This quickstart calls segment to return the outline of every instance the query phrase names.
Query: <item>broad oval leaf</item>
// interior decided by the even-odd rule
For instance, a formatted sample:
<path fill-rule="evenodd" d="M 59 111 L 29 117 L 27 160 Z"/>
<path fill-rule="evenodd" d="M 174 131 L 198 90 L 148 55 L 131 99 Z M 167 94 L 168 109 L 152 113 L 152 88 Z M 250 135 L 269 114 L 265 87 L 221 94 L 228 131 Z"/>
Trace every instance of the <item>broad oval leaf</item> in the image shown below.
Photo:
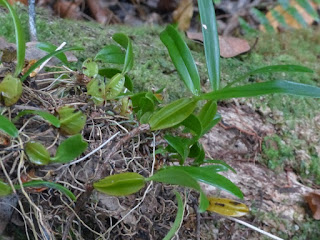
<path fill-rule="evenodd" d="M 0 84 L 0 101 L 6 106 L 11 106 L 16 103 L 19 99 L 22 93 L 22 85 L 21 81 L 17 78 L 13 77 L 13 76 L 9 74 L 5 76 L 5 77 Z"/>
<path fill-rule="evenodd" d="M 109 78 L 111 78 L 117 74 L 117 73 L 121 73 L 121 71 L 117 69 L 113 68 L 105 68 L 103 69 L 99 69 L 99 75 Z M 125 80 L 124 87 L 125 87 L 130 91 L 132 92 L 133 90 L 133 83 L 131 78 L 126 74 L 125 75 Z"/>
<path fill-rule="evenodd" d="M 60 126 L 60 130 L 64 133 L 68 135 L 73 135 L 79 133 L 83 128 L 86 122 L 86 117 L 81 111 L 69 106 L 60 107 L 57 111 L 59 115 Z"/>
<path fill-rule="evenodd" d="M 106 100 L 110 100 L 114 99 L 120 94 L 123 89 L 125 80 L 125 78 L 121 73 L 120 75 L 119 73 L 115 75 L 106 86 L 105 91 L 106 96 Z"/>
<path fill-rule="evenodd" d="M 52 182 L 40 180 L 34 180 L 27 182 L 23 183 L 23 187 L 34 187 L 36 188 L 41 187 L 45 187 L 54 189 L 58 190 L 64 194 L 64 195 L 68 196 L 71 200 L 75 201 L 76 199 L 75 195 L 69 190 L 65 187 L 60 184 Z M 22 187 L 19 185 L 14 185 L 15 189 L 19 190 Z"/>
<path fill-rule="evenodd" d="M 126 173 L 122 173 L 109 176 L 94 183 L 93 185 L 96 190 L 103 193 L 114 196 L 123 196 L 132 194 L 137 192 L 145 186 L 145 178 L 141 175 L 137 173 L 132 172 L 128 172 Z"/>
<path fill-rule="evenodd" d="M 131 70 L 133 66 L 133 62 L 134 58 L 132 44 L 131 39 L 126 35 L 122 33 L 117 33 L 112 36 L 112 37 L 114 41 L 115 41 L 125 49 L 126 49 L 125 59 L 122 73 L 125 74 Z"/>
<path fill-rule="evenodd" d="M 84 74 L 89 77 L 96 77 L 98 73 L 99 69 L 98 68 L 98 64 L 90 58 L 89 58 L 85 60 L 82 65 L 82 69 Z"/>
<path fill-rule="evenodd" d="M 172 127 L 180 123 L 186 119 L 194 110 L 197 104 L 197 101 L 193 99 L 183 98 L 175 101 L 165 106 L 161 109 L 153 114 L 149 121 L 149 124 L 152 130 L 158 130 Z"/>
<path fill-rule="evenodd" d="M 69 48 L 64 48 L 60 50 L 55 51 L 47 55 L 40 59 L 28 69 L 28 70 L 21 78 L 22 83 L 29 75 L 43 63 L 48 59 L 54 56 L 59 55 L 59 54 L 67 51 L 78 50 L 84 50 L 83 48 L 79 47 L 67 47 Z"/>
<path fill-rule="evenodd" d="M 214 171 L 215 167 L 208 166 L 202 167 L 177 166 L 169 166 L 171 167 L 167 167 L 164 169 L 169 169 L 183 171 L 185 172 L 198 181 L 214 186 L 218 188 L 226 191 L 229 192 L 237 197 L 242 198 L 243 198 L 243 195 L 240 189 L 233 183 L 230 180 L 223 176 L 218 174 Z"/>
<path fill-rule="evenodd" d="M 274 80 L 272 81 L 250 84 L 243 86 L 229 88 L 225 88 L 216 92 L 212 92 L 201 95 L 198 99 L 206 100 L 220 100 L 233 98 L 248 97 L 252 97 L 270 94 L 279 93 L 307 97 L 320 98 L 320 88 L 315 86 L 292 82 L 284 80 Z"/>
<path fill-rule="evenodd" d="M 23 29 L 19 18 L 16 12 L 10 4 L 5 0 L 0 0 L 0 4 L 1 4 L 8 8 L 11 16 L 12 17 L 15 31 L 16 42 L 17 52 L 17 62 L 15 71 L 14 76 L 17 77 L 21 72 L 24 65 L 25 57 L 25 42 L 24 29 Z"/>
<path fill-rule="evenodd" d="M 38 42 L 36 46 L 40 49 L 49 53 L 55 52 L 58 47 L 53 44 L 44 42 Z M 60 53 L 55 56 L 55 57 L 59 59 L 64 65 L 69 66 L 69 63 L 67 58 L 65 54 L 66 53 Z"/>
<path fill-rule="evenodd" d="M 58 118 L 57 118 L 53 115 L 49 113 L 44 111 L 32 110 L 24 110 L 20 112 L 19 113 L 14 119 L 15 121 L 24 116 L 28 114 L 32 114 L 40 116 L 42 118 L 50 123 L 54 126 L 58 128 L 60 127 L 60 122 Z"/>
<path fill-rule="evenodd" d="M 198 71 L 193 58 L 189 49 L 187 45 L 183 40 L 181 36 L 173 26 L 169 25 L 160 35 L 161 40 L 167 48 L 170 56 L 182 80 L 188 89 L 195 95 L 200 95 L 200 79 Z"/>
<path fill-rule="evenodd" d="M 50 155 L 47 149 L 41 143 L 35 142 L 28 142 L 27 144 L 26 142 L 25 149 L 26 153 L 31 163 L 38 165 L 45 165 L 49 164 L 50 160 Z"/>
<path fill-rule="evenodd" d="M 182 170 L 175 168 L 163 168 L 152 176 L 146 179 L 146 181 L 153 181 L 182 186 L 192 188 L 200 192 L 200 202 L 199 211 L 201 212 L 205 211 L 208 207 L 209 202 L 208 201 L 200 186 L 196 180 L 190 175 L 186 172 Z"/>
<path fill-rule="evenodd" d="M 226 216 L 239 217 L 246 215 L 249 211 L 249 209 L 245 204 L 230 199 L 222 198 L 208 197 L 209 201 L 209 206 L 207 210 L 213 212 Z"/>
<path fill-rule="evenodd" d="M 313 70 L 309 68 L 303 66 L 297 65 L 270 65 L 272 66 L 261 67 L 263 68 L 256 69 L 245 74 L 239 77 L 234 81 L 230 83 L 226 86 L 226 88 L 231 86 L 232 85 L 241 81 L 252 75 L 259 74 L 269 73 L 282 72 L 292 72 L 309 73 L 313 73 Z"/>
<path fill-rule="evenodd" d="M 6 183 L 0 180 L 0 197 L 10 195 L 12 191 L 11 187 Z"/>
<path fill-rule="evenodd" d="M 5 117 L 1 115 L 0 116 L 0 130 L 9 135 L 12 137 L 17 137 L 18 135 L 18 131 L 14 124 L 9 120 Z"/>
<path fill-rule="evenodd" d="M 215 10 L 213 5 L 213 1 L 205 0 L 198 0 L 198 4 L 202 28 L 203 40 L 207 65 L 210 83 L 213 90 L 215 91 L 219 89 L 220 85 L 220 56 L 219 41 L 217 27 L 215 14 Z"/>
<path fill-rule="evenodd" d="M 88 144 L 85 142 L 80 134 L 79 134 L 72 136 L 65 140 L 58 146 L 55 157 L 51 158 L 49 162 L 56 163 L 67 163 L 73 160 L 77 157 L 81 155 L 86 149 Z"/>
<path fill-rule="evenodd" d="M 125 54 L 121 48 L 121 47 L 114 45 L 109 45 L 104 47 L 97 53 L 96 57 L 95 55 L 95 60 L 99 60 L 104 62 L 107 63 L 120 64 L 124 64 L 125 58 Z"/>
<path fill-rule="evenodd" d="M 86 85 L 87 91 L 87 93 L 91 98 L 96 105 L 102 105 L 105 100 L 105 84 L 104 80 L 99 78 L 100 77 L 97 77 L 93 79 Z"/>

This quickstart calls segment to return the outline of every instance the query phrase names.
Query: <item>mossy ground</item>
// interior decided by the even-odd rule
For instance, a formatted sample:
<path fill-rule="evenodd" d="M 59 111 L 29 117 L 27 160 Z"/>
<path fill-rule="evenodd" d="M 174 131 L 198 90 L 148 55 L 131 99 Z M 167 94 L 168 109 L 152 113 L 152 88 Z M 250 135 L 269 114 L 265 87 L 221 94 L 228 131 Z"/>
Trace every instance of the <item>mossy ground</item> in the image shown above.
<path fill-rule="evenodd" d="M 125 26 L 102 26 L 95 23 L 57 19 L 47 16 L 45 10 L 40 10 L 37 19 L 38 41 L 49 42 L 58 45 L 65 41 L 70 46 L 82 46 L 86 49 L 81 52 L 74 52 L 80 62 L 89 57 L 93 57 L 104 45 L 112 43 L 111 37 L 114 32 L 122 32 L 128 34 L 133 40 L 135 59 L 134 69 L 130 73 L 135 85 L 136 90 L 147 90 L 165 88 L 164 96 L 168 100 L 173 100 L 188 94 L 177 74 L 165 48 L 159 38 L 159 33 L 165 27 L 157 26 L 144 26 L 136 28 Z M 277 135 L 265 139 L 261 161 L 265 163 L 271 168 L 281 171 L 289 166 L 301 176 L 316 184 L 320 184 L 320 157 L 317 148 L 320 139 L 319 126 L 315 119 L 319 113 L 320 101 L 315 99 L 276 95 L 244 100 L 264 115 L 266 120 L 274 124 L 277 128 Z M 261 81 L 275 79 L 285 79 L 319 86 L 320 82 L 320 30 L 312 28 L 276 34 L 262 34 L 258 36 L 258 42 L 250 52 L 234 58 L 226 59 L 221 59 L 222 84 L 224 85 L 243 73 L 266 65 L 285 64 L 299 64 L 314 69 L 314 74 L 306 74 L 282 73 L 253 76 L 246 81 Z M 204 54 L 202 46 L 196 43 L 187 41 L 198 66 L 204 88 L 206 90 L 207 78 Z M 14 43 L 14 29 L 9 15 L 5 14 L 5 11 L 0 9 L 0 35 Z M 27 9 L 19 9 L 19 13 L 27 36 Z M 307 231 L 315 224 L 311 221 L 306 223 L 299 229 Z M 307 157 L 303 158 L 296 157 L 298 151 L 306 153 Z M 256 38 L 248 38 L 252 46 Z M 271 140 L 276 144 L 268 144 Z"/>

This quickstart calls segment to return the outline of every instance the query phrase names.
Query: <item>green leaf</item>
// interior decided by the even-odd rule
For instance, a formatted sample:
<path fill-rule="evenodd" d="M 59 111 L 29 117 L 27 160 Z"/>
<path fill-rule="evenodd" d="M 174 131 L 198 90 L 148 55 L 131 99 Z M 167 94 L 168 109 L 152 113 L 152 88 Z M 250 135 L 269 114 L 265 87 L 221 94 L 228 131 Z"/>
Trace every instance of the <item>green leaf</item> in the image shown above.
<path fill-rule="evenodd" d="M 289 26 L 286 21 L 284 16 L 277 11 L 278 10 L 273 9 L 269 11 L 271 12 L 271 14 L 278 23 L 280 23 L 281 26 L 286 28 L 287 30 L 289 27 Z"/>
<path fill-rule="evenodd" d="M 105 100 L 105 84 L 104 80 L 97 77 L 91 80 L 90 81 L 86 86 L 87 89 L 87 93 L 91 98 L 96 105 L 101 105 Z"/>
<path fill-rule="evenodd" d="M 2 131 L 7 134 L 11 136 L 12 137 L 18 137 L 18 131 L 14 124 L 9 120 L 5 117 L 1 115 L 0 116 L 0 131 Z"/>
<path fill-rule="evenodd" d="M 118 73 L 118 74 L 115 75 L 106 86 L 105 91 L 106 96 L 106 100 L 112 100 L 116 98 L 121 92 L 122 91 L 124 86 L 125 78 L 123 75 Z"/>
<path fill-rule="evenodd" d="M 117 69 L 111 68 L 106 68 L 104 69 L 99 69 L 99 75 L 109 78 L 111 78 L 117 74 L 117 73 L 121 73 L 121 71 Z M 126 74 L 125 75 L 125 81 L 124 85 L 128 90 L 132 92 L 133 90 L 133 83 L 131 78 Z"/>
<path fill-rule="evenodd" d="M 206 210 L 209 204 L 207 199 L 200 186 L 196 180 L 186 172 L 182 170 L 178 169 L 170 168 L 164 168 L 157 172 L 152 176 L 146 179 L 146 181 L 153 181 L 182 186 L 187 187 L 189 187 L 196 190 L 200 192 L 200 204 L 199 211 L 202 212 Z"/>
<path fill-rule="evenodd" d="M 253 70 L 239 77 L 234 81 L 230 83 L 226 86 L 226 88 L 239 82 L 242 81 L 248 77 L 252 75 L 259 74 L 271 73 L 280 72 L 292 72 L 309 73 L 313 73 L 313 70 L 309 68 L 303 66 L 295 65 L 271 65 L 273 66 L 268 66 Z"/>
<path fill-rule="evenodd" d="M 170 147 L 171 146 L 181 157 L 181 164 L 183 164 L 189 154 L 190 145 L 191 143 L 191 139 L 169 135 L 165 135 L 164 139 L 166 140 Z"/>
<path fill-rule="evenodd" d="M 150 119 L 149 124 L 152 130 L 158 130 L 172 127 L 180 123 L 186 119 L 194 110 L 197 104 L 197 101 L 193 99 L 183 98 L 175 101 L 165 106 L 158 111 L 153 114 Z"/>
<path fill-rule="evenodd" d="M 161 40 L 167 48 L 172 61 L 180 76 L 187 88 L 195 95 L 200 95 L 200 79 L 198 71 L 196 65 L 189 49 L 187 45 L 183 40 L 181 36 L 173 26 L 169 25 L 160 35 Z"/>
<path fill-rule="evenodd" d="M 55 52 L 58 47 L 53 44 L 50 43 L 40 42 L 35 45 L 40 49 L 49 53 Z M 69 63 L 65 54 L 63 53 L 59 53 L 61 54 L 57 54 L 55 57 L 59 59 L 64 65 L 69 66 Z"/>
<path fill-rule="evenodd" d="M 236 173 L 235 169 L 234 169 L 229 165 L 225 162 L 221 160 L 215 160 L 209 159 L 208 161 L 208 159 L 203 162 L 205 163 L 212 163 L 216 164 L 221 165 L 235 173 Z"/>
<path fill-rule="evenodd" d="M 6 106 L 11 106 L 16 103 L 19 99 L 22 93 L 22 85 L 21 81 L 17 78 L 13 77 L 13 76 L 9 74 L 5 76 L 5 77 L 0 84 L 0 101 Z"/>
<path fill-rule="evenodd" d="M 99 51 L 95 57 L 95 60 L 99 60 L 104 62 L 107 63 L 120 64 L 124 64 L 125 60 L 125 55 L 121 47 L 114 45 L 110 45 L 106 46 Z"/>
<path fill-rule="evenodd" d="M 25 55 L 25 40 L 24 31 L 21 24 L 20 20 L 16 12 L 9 3 L 5 0 L 0 0 L 0 4 L 1 4 L 8 8 L 9 11 L 12 18 L 15 31 L 16 42 L 17 52 L 17 62 L 14 77 L 16 77 L 20 74 L 22 70 L 24 65 Z"/>
<path fill-rule="evenodd" d="M 198 137 L 200 137 L 203 129 L 200 121 L 198 117 L 193 114 L 190 114 L 182 123 L 181 121 L 181 125 L 185 126 L 187 129 L 191 130 L 192 133 Z"/>
<path fill-rule="evenodd" d="M 215 10 L 212 1 L 208 0 L 198 0 L 199 11 L 201 20 L 204 46 L 206 59 L 210 83 L 213 90 L 218 90 L 220 86 L 220 57 L 219 40 L 218 36 L 216 19 L 215 14 Z"/>
<path fill-rule="evenodd" d="M 122 173 L 109 176 L 94 183 L 93 185 L 96 190 L 109 195 L 116 196 L 124 196 L 132 194 L 137 192 L 145 186 L 145 178 L 141 175 L 137 173 L 132 172 L 128 172 L 126 173 Z"/>
<path fill-rule="evenodd" d="M 289 6 L 289 8 L 285 10 L 302 26 L 303 27 L 307 27 L 308 25 L 305 20 L 304 18 L 294 6 Z"/>
<path fill-rule="evenodd" d="M 83 128 L 86 122 L 86 117 L 80 110 L 76 110 L 76 109 L 70 106 L 66 106 L 59 108 L 57 111 L 59 115 L 60 125 L 60 130 L 64 133 L 68 135 L 73 135 L 79 133 Z"/>
<path fill-rule="evenodd" d="M 312 6 L 308 0 L 297 0 L 297 3 L 312 17 L 315 21 L 319 21 L 319 16 L 317 12 Z"/>
<path fill-rule="evenodd" d="M 171 167 L 166 167 L 165 170 L 179 171 L 183 171 L 196 180 L 214 186 L 218 188 L 226 191 L 242 199 L 243 195 L 241 191 L 237 186 L 224 176 L 220 175 L 215 172 L 215 167 L 210 166 L 200 167 L 178 166 L 169 166 Z"/>
<path fill-rule="evenodd" d="M 276 32 L 275 31 L 274 29 L 267 18 L 266 17 L 261 11 L 255 8 L 251 8 L 250 10 L 253 14 L 258 20 L 265 28 L 267 32 L 272 33 Z"/>
<path fill-rule="evenodd" d="M 238 18 L 239 24 L 243 31 L 244 31 L 245 35 L 255 35 L 259 32 L 257 30 L 253 28 L 250 24 L 246 22 L 243 18 L 239 17 Z"/>
<path fill-rule="evenodd" d="M 250 210 L 249 209 L 245 204 L 230 199 L 222 198 L 208 197 L 210 204 L 207 210 L 213 212 L 226 216 L 239 217 L 246 215 Z"/>
<path fill-rule="evenodd" d="M 259 83 L 255 83 L 243 86 L 229 88 L 225 88 L 216 92 L 211 92 L 200 96 L 199 99 L 203 99 L 218 100 L 234 98 L 247 97 L 252 97 L 270 94 L 278 93 L 282 93 L 291 95 L 302 96 L 307 97 L 320 98 L 320 88 L 314 86 L 292 82 L 284 80 L 275 80 L 273 81 L 263 82 Z"/>
<path fill-rule="evenodd" d="M 72 200 L 75 201 L 76 199 L 75 195 L 69 190 L 60 184 L 57 183 L 40 180 L 35 180 L 31 181 L 23 183 L 23 187 L 34 187 L 36 188 L 41 187 L 45 187 L 54 189 L 58 190 L 62 193 L 68 197 Z M 20 187 L 22 186 L 18 185 L 13 186 L 18 190 L 22 188 Z"/>
<path fill-rule="evenodd" d="M 34 164 L 39 165 L 45 165 L 49 164 L 50 160 L 50 155 L 48 151 L 41 143 L 35 142 L 28 142 L 27 144 L 26 142 L 25 148 L 26 154 L 27 154 L 30 161 L 31 162 Z"/>
<path fill-rule="evenodd" d="M 73 160 L 82 154 L 86 149 L 88 145 L 87 142 L 85 142 L 80 134 L 79 134 L 72 136 L 65 140 L 58 146 L 55 157 L 51 158 L 50 161 L 54 163 L 67 163 Z"/>
<path fill-rule="evenodd" d="M 212 121 L 214 118 L 217 112 L 217 105 L 216 101 L 208 101 L 201 109 L 198 115 L 199 120 L 200 120 L 202 127 L 207 130 L 211 125 Z M 205 134 L 206 132 L 207 131 L 202 131 L 201 134 L 201 136 Z"/>
<path fill-rule="evenodd" d="M 89 77 L 96 77 L 98 73 L 99 69 L 98 68 L 98 64 L 90 58 L 89 58 L 85 60 L 82 65 L 82 69 L 84 74 Z"/>
<path fill-rule="evenodd" d="M 14 119 L 14 121 L 16 121 L 23 116 L 30 114 L 38 115 L 39 116 L 50 123 L 54 126 L 58 128 L 60 127 L 60 122 L 58 118 L 57 118 L 53 115 L 49 113 L 44 111 L 32 110 L 24 110 L 20 112 L 19 112 L 17 116 Z"/>
<path fill-rule="evenodd" d="M 11 194 L 12 192 L 12 190 L 10 186 L 4 182 L 0 180 L 0 197 L 6 196 Z"/>
<path fill-rule="evenodd" d="M 47 55 L 40 59 L 28 69 L 28 70 L 21 78 L 22 83 L 30 74 L 31 73 L 43 63 L 48 59 L 54 56 L 60 55 L 59 54 L 67 51 L 78 50 L 83 50 L 83 48 L 79 47 L 70 47 L 66 48 L 63 49 L 59 50 L 58 50 Z"/>
<path fill-rule="evenodd" d="M 134 57 L 133 52 L 131 39 L 126 35 L 122 33 L 117 33 L 112 36 L 112 37 L 114 41 L 115 41 L 125 49 L 126 49 L 126 54 L 125 56 L 124 65 L 122 73 L 125 74 L 131 70 L 133 66 L 133 59 Z"/>
<path fill-rule="evenodd" d="M 163 239 L 164 240 L 171 240 L 179 229 L 183 221 L 184 209 L 184 205 L 181 196 L 178 192 L 175 192 L 176 197 L 178 205 L 178 209 L 176 217 L 174 222 L 170 230 L 167 234 Z"/>
<path fill-rule="evenodd" d="M 216 113 L 216 114 L 211 121 L 203 130 L 201 136 L 202 136 L 212 129 L 215 125 L 219 123 L 221 120 L 222 119 L 220 114 L 218 113 Z"/>

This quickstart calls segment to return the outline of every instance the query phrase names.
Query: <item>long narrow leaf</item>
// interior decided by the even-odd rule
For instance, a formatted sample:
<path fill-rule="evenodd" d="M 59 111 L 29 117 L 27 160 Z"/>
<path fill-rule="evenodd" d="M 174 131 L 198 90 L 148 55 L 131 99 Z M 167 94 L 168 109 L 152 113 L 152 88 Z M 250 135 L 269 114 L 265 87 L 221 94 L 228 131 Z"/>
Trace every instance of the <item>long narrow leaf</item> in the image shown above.
<path fill-rule="evenodd" d="M 193 58 L 189 49 L 187 45 L 183 40 L 181 36 L 174 27 L 169 25 L 160 35 L 161 40 L 167 48 L 170 56 L 181 78 L 188 89 L 195 95 L 199 95 L 200 91 L 200 79 L 198 71 Z"/>
<path fill-rule="evenodd" d="M 25 115 L 30 114 L 32 114 L 37 115 L 41 117 L 45 120 L 52 124 L 54 126 L 58 128 L 60 127 L 60 122 L 58 118 L 57 118 L 53 115 L 49 113 L 44 111 L 32 110 L 24 110 L 20 112 L 19 113 L 14 119 L 14 121 L 18 120 L 20 118 Z"/>
<path fill-rule="evenodd" d="M 21 77 L 21 81 L 24 81 L 30 74 L 31 73 L 44 62 L 48 59 L 54 56 L 59 55 L 59 54 L 67 51 L 78 50 L 85 50 L 81 47 L 69 47 L 51 53 L 45 56 L 39 60 L 29 68 L 27 72 Z"/>
<path fill-rule="evenodd" d="M 167 234 L 163 239 L 164 240 L 171 240 L 174 236 L 175 234 L 179 229 L 183 220 L 184 211 L 184 207 L 183 202 L 181 196 L 178 192 L 175 192 L 176 198 L 177 198 L 178 208 L 177 214 L 174 222 L 170 230 Z"/>
<path fill-rule="evenodd" d="M 0 131 L 2 131 L 9 135 L 13 137 L 17 137 L 18 135 L 18 131 L 14 124 L 8 119 L 5 117 L 1 115 L 0 116 Z"/>
<path fill-rule="evenodd" d="M 303 66 L 297 65 L 271 65 L 273 66 L 268 66 L 253 70 L 239 77 L 234 81 L 228 84 L 225 88 L 230 87 L 236 83 L 240 82 L 248 77 L 252 75 L 259 74 L 271 73 L 280 72 L 292 72 L 309 73 L 313 73 L 313 70 L 309 68 Z"/>
<path fill-rule="evenodd" d="M 200 202 L 199 211 L 201 212 L 205 211 L 208 207 L 209 203 L 206 197 L 197 181 L 194 178 L 184 171 L 179 169 L 164 168 L 157 172 L 152 176 L 148 178 L 146 178 L 146 181 L 153 181 L 182 186 L 192 188 L 200 192 Z"/>
<path fill-rule="evenodd" d="M 229 192 L 237 197 L 242 198 L 243 198 L 243 195 L 241 191 L 237 186 L 224 176 L 220 175 L 215 172 L 215 166 L 196 167 L 184 166 L 170 166 L 172 167 L 167 167 L 164 169 L 178 170 L 183 171 L 198 181 L 214 186 L 218 188 Z"/>
<path fill-rule="evenodd" d="M 216 21 L 215 12 L 212 0 L 198 0 L 198 3 L 201 21 L 202 27 L 203 39 L 206 59 L 209 77 L 213 90 L 218 90 L 220 85 L 220 56 L 219 41 Z"/>
<path fill-rule="evenodd" d="M 25 39 L 24 32 L 22 28 L 21 23 L 17 14 L 10 4 L 5 0 L 0 0 L 0 4 L 3 5 L 8 8 L 8 9 L 13 20 L 13 22 L 15 30 L 16 41 L 17 53 L 17 61 L 14 77 L 17 77 L 21 72 L 24 65 L 25 55 Z"/>
<path fill-rule="evenodd" d="M 74 201 L 76 200 L 76 198 L 74 194 L 69 190 L 63 186 L 57 183 L 40 180 L 35 180 L 31 181 L 23 183 L 23 187 L 45 187 L 52 188 L 58 190 L 67 196 Z M 19 185 L 14 185 L 15 189 L 19 190 L 22 187 Z"/>
<path fill-rule="evenodd" d="M 252 97 L 270 94 L 279 93 L 307 97 L 320 98 L 320 88 L 314 86 L 292 82 L 284 80 L 276 80 L 272 81 L 251 84 L 239 87 L 227 88 L 223 89 L 216 92 L 211 92 L 203 95 L 198 98 L 202 100 L 208 99 L 213 100 L 220 100 L 233 98 L 248 97 Z"/>
<path fill-rule="evenodd" d="M 48 53 L 55 52 L 58 47 L 53 44 L 44 42 L 41 42 L 36 45 L 37 47 L 38 48 Z M 59 59 L 64 65 L 69 66 L 69 63 L 65 54 L 63 53 L 61 53 L 55 56 L 55 57 Z"/>

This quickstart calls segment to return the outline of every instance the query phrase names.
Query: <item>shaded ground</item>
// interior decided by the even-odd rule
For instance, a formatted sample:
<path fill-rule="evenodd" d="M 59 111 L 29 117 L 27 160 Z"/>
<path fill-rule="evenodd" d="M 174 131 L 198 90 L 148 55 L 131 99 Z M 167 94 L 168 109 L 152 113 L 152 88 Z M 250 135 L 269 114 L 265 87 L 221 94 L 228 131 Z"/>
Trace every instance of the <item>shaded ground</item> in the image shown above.
<path fill-rule="evenodd" d="M 303 199 L 304 194 L 314 189 L 319 189 L 319 176 L 316 171 L 319 163 L 319 101 L 276 96 L 246 101 L 241 100 L 221 103 L 219 109 L 224 121 L 203 138 L 208 157 L 223 159 L 237 170 L 237 175 L 230 173 L 226 175 L 239 186 L 245 195 L 245 202 L 251 206 L 252 213 L 244 220 L 286 239 L 319 239 L 319 222 L 312 221 Z M 148 189 L 148 194 L 143 198 L 145 189 L 138 194 L 123 198 L 107 197 L 100 195 L 94 195 L 92 200 L 81 212 L 82 225 L 78 218 L 71 228 L 76 239 L 93 239 L 98 236 L 93 230 L 111 239 L 161 239 L 166 233 L 176 214 L 175 198 L 171 187 L 155 184 Z M 166 52 L 158 38 L 160 27 L 150 27 L 133 29 L 122 27 L 104 28 L 88 23 L 63 22 L 64 28 L 60 28 L 62 21 L 44 17 L 39 23 L 39 28 L 43 30 L 41 40 L 46 41 L 49 37 L 55 45 L 67 39 L 74 44 L 85 45 L 86 51 L 76 55 L 80 60 L 89 57 L 110 40 L 110 36 L 116 31 L 124 31 L 133 38 L 136 57 L 136 67 L 132 73 L 134 81 L 138 89 L 146 89 L 167 87 L 165 94 L 167 101 L 181 97 L 185 94 Z M 34 107 L 52 111 L 65 103 L 77 106 L 87 113 L 88 119 L 83 135 L 90 144 L 88 153 L 120 130 L 122 136 L 136 125 L 135 121 L 108 115 L 105 108 L 98 108 L 87 104 L 87 98 L 83 88 L 78 87 L 71 72 L 64 73 L 72 80 L 67 84 L 62 83 L 51 89 L 45 89 L 53 80 L 49 77 L 32 82 L 28 82 L 21 100 L 12 110 L 3 113 L 14 116 L 18 110 L 24 107 Z M 260 37 L 257 47 L 249 54 L 233 59 L 222 59 L 222 79 L 226 82 L 243 72 L 267 64 L 291 64 L 301 62 L 317 71 L 314 75 L 277 75 L 275 76 L 313 84 L 319 84 L 319 66 L 316 60 L 320 54 L 319 43 L 319 30 L 308 30 L 295 33 L 288 33 L 277 36 L 265 35 Z M 221 217 L 206 213 L 199 216 L 196 212 L 197 195 L 191 192 L 188 196 L 188 204 L 183 225 L 179 233 L 179 239 L 194 239 L 199 236 L 203 239 L 264 239 L 261 235 Z M 41 209 L 29 208 L 27 198 L 20 196 L 27 213 L 33 216 L 36 228 L 41 225 L 53 230 L 53 234 L 59 239 L 67 222 L 67 217 L 71 212 L 68 201 L 54 191 L 45 191 L 41 193 L 27 193 L 31 200 Z M 148 176 L 153 162 L 152 151 L 153 136 L 141 135 L 123 147 L 110 161 L 110 167 L 106 175 L 129 170 Z M 35 169 L 35 174 L 48 180 L 59 181 L 77 193 L 81 192 L 86 181 L 100 165 L 109 148 L 104 148 L 89 159 L 71 167 L 54 166 Z M 18 128 L 22 127 L 23 143 L 30 137 L 45 142 L 48 148 L 55 140 L 60 141 L 64 138 L 45 123 L 36 118 L 26 118 L 17 123 Z M 1 152 L 5 166 L 11 177 L 16 178 L 16 173 L 10 169 L 17 169 L 20 155 L 18 151 Z M 188 42 L 199 65 L 203 83 L 206 83 L 204 60 L 201 46 Z M 24 236 L 24 223 L 16 211 L 7 229 L 8 234 L 19 225 L 21 229 L 20 235 Z M 3 22 L 0 33 L 13 40 L 13 33 L 8 18 L 0 15 Z M 18 170 L 23 175 L 35 168 L 26 161 Z M 15 141 L 11 148 L 16 150 L 23 146 Z M 165 159 L 160 158 L 155 161 L 156 169 Z M 251 81 L 263 80 L 270 76 L 259 76 Z M 206 189 L 211 193 L 224 195 L 212 189 Z M 156 136 L 156 141 L 161 143 L 161 136 Z M 56 143 L 49 148 L 54 151 Z M 36 90 L 33 83 L 39 84 Z M 274 171 L 269 170 L 266 166 L 272 167 Z M 70 97 L 59 97 L 66 94 Z M 131 210 L 131 214 L 123 218 Z"/>

